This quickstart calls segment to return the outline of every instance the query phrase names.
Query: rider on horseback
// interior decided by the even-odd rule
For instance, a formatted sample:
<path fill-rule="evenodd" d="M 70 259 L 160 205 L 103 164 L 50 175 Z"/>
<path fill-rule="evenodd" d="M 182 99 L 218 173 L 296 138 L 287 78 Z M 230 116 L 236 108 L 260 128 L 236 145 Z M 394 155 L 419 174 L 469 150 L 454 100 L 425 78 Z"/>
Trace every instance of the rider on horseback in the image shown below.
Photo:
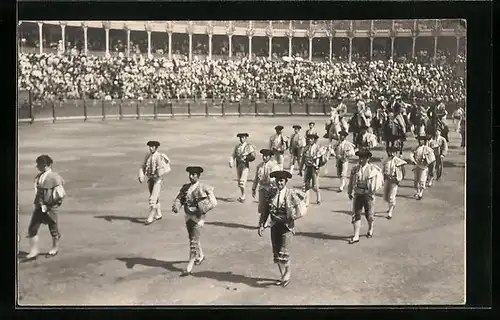
<path fill-rule="evenodd" d="M 427 114 L 430 120 L 430 124 L 427 129 L 427 133 L 432 135 L 438 127 L 440 129 L 443 136 L 449 143 L 448 134 L 449 130 L 446 121 L 447 112 L 445 108 L 445 104 L 442 101 L 442 97 L 436 97 L 436 104 L 428 109 Z"/>

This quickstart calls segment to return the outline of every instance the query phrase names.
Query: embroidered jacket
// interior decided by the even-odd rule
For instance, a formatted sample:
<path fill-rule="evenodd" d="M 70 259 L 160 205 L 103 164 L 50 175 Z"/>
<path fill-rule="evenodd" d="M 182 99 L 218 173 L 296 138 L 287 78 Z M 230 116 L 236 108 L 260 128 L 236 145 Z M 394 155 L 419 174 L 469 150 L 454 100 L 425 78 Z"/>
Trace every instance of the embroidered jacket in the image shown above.
<path fill-rule="evenodd" d="M 306 143 L 305 138 L 298 133 L 293 133 L 290 138 L 290 152 L 299 151 L 304 147 L 305 147 Z"/>
<path fill-rule="evenodd" d="M 254 180 L 252 190 L 256 190 L 258 184 L 259 186 L 259 190 L 262 189 L 269 190 L 273 187 L 275 187 L 275 183 L 274 178 L 271 178 L 270 175 L 272 172 L 282 170 L 275 161 L 270 160 L 266 163 L 262 162 L 257 166 Z"/>
<path fill-rule="evenodd" d="M 358 148 L 372 149 L 378 145 L 376 144 L 378 144 L 376 135 L 372 134 L 373 133 L 366 132 L 365 134 L 357 136 L 356 144 L 360 147 Z"/>
<path fill-rule="evenodd" d="M 288 137 L 281 134 L 275 134 L 270 137 L 269 142 L 269 149 L 276 151 L 282 154 L 283 153 L 288 149 Z"/>
<path fill-rule="evenodd" d="M 322 155 L 323 150 L 322 149 L 318 144 L 314 143 L 312 145 L 308 145 L 304 148 L 301 160 L 299 169 L 302 169 L 304 166 L 309 167 L 314 167 L 318 168 L 319 166 L 319 159 Z"/>
<path fill-rule="evenodd" d="M 445 138 L 441 136 L 440 136 L 436 139 L 435 137 L 429 140 L 428 144 L 430 148 L 434 150 L 434 153 L 436 157 L 442 156 L 440 155 L 446 156 L 448 151 L 448 143 L 447 143 Z"/>
<path fill-rule="evenodd" d="M 397 182 L 397 183 L 401 182 L 403 178 L 402 167 L 403 166 L 407 164 L 407 162 L 403 160 L 396 156 L 394 156 L 391 160 L 390 158 L 386 160 L 383 166 L 383 170 L 384 178 L 392 182 Z"/>
<path fill-rule="evenodd" d="M 353 167 L 351 171 L 349 184 L 348 185 L 348 194 L 361 195 L 368 195 L 373 196 L 376 191 L 382 186 L 384 180 L 381 169 L 377 166 L 368 162 L 366 165 L 362 167 L 359 164 Z"/>
<path fill-rule="evenodd" d="M 188 216 L 193 216 L 199 218 L 215 207 L 217 205 L 217 201 L 212 187 L 208 185 L 198 182 L 193 184 L 189 183 L 183 185 L 180 190 L 174 201 L 173 206 L 178 210 L 183 205 L 185 213 Z"/>
<path fill-rule="evenodd" d="M 237 144 L 234 148 L 232 154 L 230 158 L 230 162 L 236 161 L 237 166 L 242 165 L 248 166 L 250 162 L 254 160 L 256 153 L 256 147 L 246 142 L 238 144 Z"/>
<path fill-rule="evenodd" d="M 35 195 L 34 204 L 39 207 L 44 206 L 48 207 L 50 210 L 50 207 L 57 207 L 61 205 L 66 194 L 63 186 L 65 182 L 60 175 L 55 172 L 50 170 L 37 174 L 34 180 L 35 186 Z"/>
<path fill-rule="evenodd" d="M 335 150 L 335 155 L 337 159 L 342 161 L 344 162 L 355 155 L 355 146 L 350 141 L 346 140 L 342 141 L 341 141 L 336 145 Z"/>
<path fill-rule="evenodd" d="M 425 145 L 421 146 L 418 146 L 410 155 L 410 159 L 414 162 L 416 163 L 416 167 L 420 169 L 425 169 L 427 168 L 429 164 L 433 163 L 435 160 L 435 156 L 434 152 L 429 146 Z"/>
<path fill-rule="evenodd" d="M 157 151 L 153 153 L 147 153 L 145 157 L 142 165 L 139 172 L 139 176 L 145 175 L 148 179 L 155 178 L 160 179 L 169 169 L 170 163 L 170 159 L 168 158 L 166 154 Z"/>
<path fill-rule="evenodd" d="M 289 230 L 293 231 L 294 225 L 294 220 L 306 215 L 307 209 L 304 203 L 305 193 L 285 187 L 281 191 L 277 189 L 272 189 L 272 193 L 270 196 L 269 209 L 260 214 L 259 224 L 263 227 L 270 216 L 270 227 L 277 223 L 283 223 Z"/>

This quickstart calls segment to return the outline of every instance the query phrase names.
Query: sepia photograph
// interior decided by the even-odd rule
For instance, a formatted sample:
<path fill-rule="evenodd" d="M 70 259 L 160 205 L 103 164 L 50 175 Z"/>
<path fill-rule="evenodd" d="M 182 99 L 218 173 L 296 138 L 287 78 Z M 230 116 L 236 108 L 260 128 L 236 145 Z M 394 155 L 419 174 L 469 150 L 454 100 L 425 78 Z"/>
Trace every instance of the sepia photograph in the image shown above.
<path fill-rule="evenodd" d="M 466 301 L 466 278 L 467 20 L 453 19 L 356 20 L 182 20 L 158 21 L 128 20 L 19 20 L 17 26 L 17 159 L 18 163 L 17 264 L 17 304 L 24 307 L 57 306 L 281 306 L 323 305 L 336 306 L 464 305 Z"/>

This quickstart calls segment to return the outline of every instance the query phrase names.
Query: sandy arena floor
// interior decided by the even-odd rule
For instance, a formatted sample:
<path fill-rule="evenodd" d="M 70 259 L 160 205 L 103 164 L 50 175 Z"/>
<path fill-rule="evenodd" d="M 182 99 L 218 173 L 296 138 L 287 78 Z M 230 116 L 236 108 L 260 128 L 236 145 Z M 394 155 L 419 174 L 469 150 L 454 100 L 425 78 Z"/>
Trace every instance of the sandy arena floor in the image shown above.
<path fill-rule="evenodd" d="M 238 192 L 234 169 L 228 167 L 228 158 L 237 140 L 235 133 L 250 132 L 250 141 L 260 149 L 266 146 L 276 124 L 283 124 L 287 136 L 292 133 L 291 125 L 297 123 L 305 127 L 310 120 L 316 120 L 319 131 L 323 133 L 325 117 L 235 118 L 199 118 L 153 121 L 139 120 L 71 122 L 23 124 L 19 126 L 19 254 L 22 258 L 29 249 L 27 231 L 33 202 L 33 178 L 37 172 L 34 161 L 39 154 L 47 153 L 55 160 L 54 169 L 65 178 L 68 196 L 61 210 L 60 227 L 63 237 L 59 255 L 50 259 L 40 256 L 36 261 L 19 264 L 18 284 L 20 305 L 279 305 L 439 304 L 460 304 L 464 302 L 464 206 L 465 156 L 458 133 L 451 132 L 449 156 L 445 159 L 443 180 L 426 190 L 422 201 L 413 200 L 413 174 L 410 166 L 400 189 L 393 220 L 385 220 L 386 204 L 377 196 L 374 238 L 364 238 L 356 245 L 346 244 L 352 233 L 350 212 L 351 204 L 346 193 L 339 194 L 333 161 L 329 163 L 320 181 L 323 200 L 321 205 L 312 204 L 306 217 L 298 221 L 292 251 L 292 278 L 288 288 L 277 287 L 272 284 L 280 275 L 273 262 L 268 228 L 261 239 L 257 234 L 257 204 L 250 196 L 244 205 L 235 201 Z M 179 277 L 188 259 L 188 241 L 183 214 L 174 215 L 168 210 L 181 185 L 187 181 L 186 165 L 200 165 L 206 168 L 201 180 L 213 186 L 220 205 L 209 214 L 202 235 L 202 245 L 207 258 L 191 277 Z M 166 178 L 161 195 L 164 219 L 146 227 L 139 221 L 147 215 L 147 186 L 136 181 L 137 171 L 147 150 L 145 143 L 151 139 L 162 141 L 161 151 L 167 153 L 173 162 L 172 171 Z M 40 228 L 42 254 L 49 250 L 51 241 L 47 226 Z M 374 154 L 374 163 L 381 165 L 385 153 L 379 148 Z M 408 150 L 417 143 L 410 137 L 403 157 L 408 158 Z M 301 178 L 295 175 L 288 184 L 301 187 Z M 250 180 L 255 174 L 256 161 L 251 165 Z M 362 235 L 366 233 L 366 222 L 363 217 Z"/>

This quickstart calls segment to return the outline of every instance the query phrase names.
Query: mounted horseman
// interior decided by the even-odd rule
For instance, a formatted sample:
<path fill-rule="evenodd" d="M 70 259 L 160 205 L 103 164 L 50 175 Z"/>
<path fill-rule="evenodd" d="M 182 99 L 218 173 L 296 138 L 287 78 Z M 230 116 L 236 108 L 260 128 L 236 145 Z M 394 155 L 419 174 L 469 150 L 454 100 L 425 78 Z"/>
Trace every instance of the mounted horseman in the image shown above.
<path fill-rule="evenodd" d="M 446 120 L 447 113 L 445 104 L 443 102 L 441 97 L 436 97 L 436 103 L 427 110 L 427 115 L 429 119 L 430 123 L 426 128 L 426 132 L 428 135 L 432 135 L 436 129 L 440 129 L 443 137 L 449 142 L 448 133 L 449 133 L 449 129 L 447 125 Z"/>

